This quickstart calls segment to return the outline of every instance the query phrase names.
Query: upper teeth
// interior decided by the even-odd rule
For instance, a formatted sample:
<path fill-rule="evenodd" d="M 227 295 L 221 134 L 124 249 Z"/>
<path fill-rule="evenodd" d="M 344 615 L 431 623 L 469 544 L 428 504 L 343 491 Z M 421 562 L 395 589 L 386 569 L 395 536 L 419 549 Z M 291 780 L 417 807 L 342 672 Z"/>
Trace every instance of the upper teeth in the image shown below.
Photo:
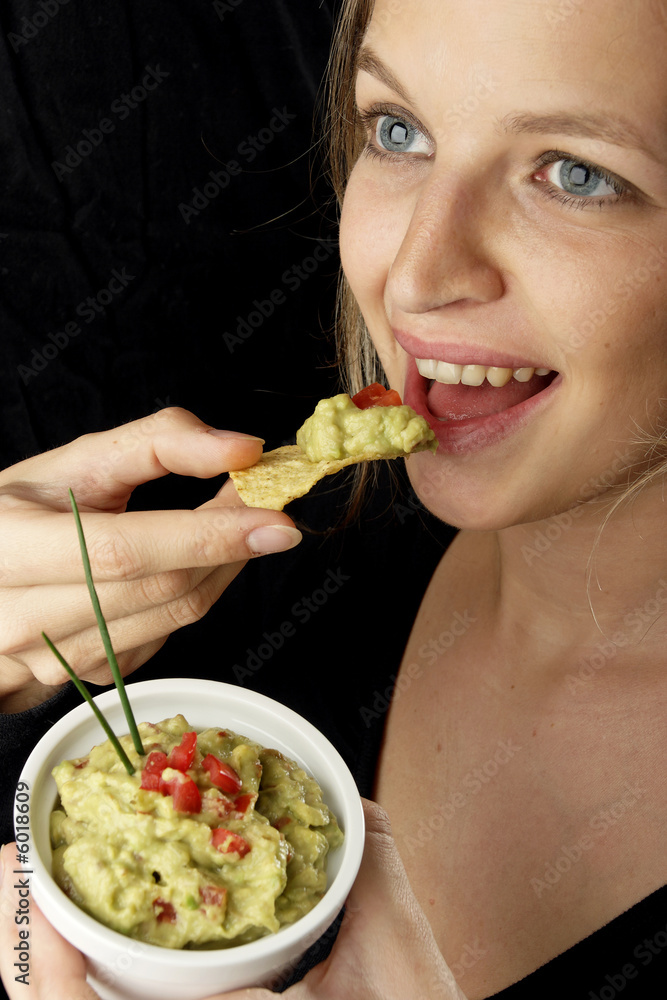
<path fill-rule="evenodd" d="M 419 373 L 424 377 L 446 384 L 463 384 L 473 386 L 481 385 L 485 379 L 494 387 L 502 387 L 513 377 L 520 382 L 527 382 L 536 374 L 541 376 L 549 373 L 551 369 L 544 368 L 521 367 L 516 369 L 500 367 L 476 365 L 459 365 L 433 359 L 417 359 L 416 362 Z"/>

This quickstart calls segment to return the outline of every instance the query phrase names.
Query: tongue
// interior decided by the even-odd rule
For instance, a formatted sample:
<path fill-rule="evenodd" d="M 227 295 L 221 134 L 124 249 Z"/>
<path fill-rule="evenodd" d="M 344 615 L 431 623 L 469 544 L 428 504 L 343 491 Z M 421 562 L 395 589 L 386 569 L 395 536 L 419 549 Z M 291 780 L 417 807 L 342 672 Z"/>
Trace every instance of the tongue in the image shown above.
<path fill-rule="evenodd" d="M 427 400 L 429 410 L 437 419 L 453 421 L 489 416 L 501 412 L 526 400 L 549 385 L 549 379 L 542 376 L 534 376 L 527 382 L 522 382 L 512 379 L 504 386 L 500 388 L 493 387 L 485 380 L 482 386 L 450 385 L 434 382 L 428 391 Z"/>

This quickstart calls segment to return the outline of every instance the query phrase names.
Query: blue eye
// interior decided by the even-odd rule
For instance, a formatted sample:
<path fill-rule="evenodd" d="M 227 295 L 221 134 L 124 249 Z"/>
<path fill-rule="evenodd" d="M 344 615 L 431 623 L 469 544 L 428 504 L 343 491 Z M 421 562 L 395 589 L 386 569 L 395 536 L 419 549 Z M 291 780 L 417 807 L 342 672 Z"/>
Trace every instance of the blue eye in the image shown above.
<path fill-rule="evenodd" d="M 614 186 L 611 179 L 604 172 L 594 168 L 584 162 L 570 159 L 560 159 L 552 164 L 546 173 L 548 180 L 568 194 L 583 197 L 604 197 L 618 194 L 618 185 Z"/>
<path fill-rule="evenodd" d="M 400 153 L 404 152 L 426 154 L 431 152 L 430 145 L 425 136 L 413 125 L 404 119 L 391 115 L 382 115 L 377 121 L 375 133 L 376 142 L 380 148 L 389 152 Z"/>

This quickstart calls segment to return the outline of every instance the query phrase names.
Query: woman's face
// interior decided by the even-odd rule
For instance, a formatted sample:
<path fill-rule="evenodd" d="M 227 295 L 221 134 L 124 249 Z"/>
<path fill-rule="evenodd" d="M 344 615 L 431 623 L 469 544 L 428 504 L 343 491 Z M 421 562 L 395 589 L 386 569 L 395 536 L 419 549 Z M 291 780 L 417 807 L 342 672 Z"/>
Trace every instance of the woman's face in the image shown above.
<path fill-rule="evenodd" d="M 622 467 L 641 460 L 640 433 L 663 429 L 667 386 L 667 5 L 657 0 L 552 0 L 378 0 L 362 50 L 356 97 L 369 142 L 350 176 L 340 227 L 343 265 L 391 384 L 430 423 L 439 439 L 438 453 L 414 455 L 407 462 L 414 488 L 431 509 L 452 524 L 481 528 L 528 522 L 569 508 L 625 476 Z"/>

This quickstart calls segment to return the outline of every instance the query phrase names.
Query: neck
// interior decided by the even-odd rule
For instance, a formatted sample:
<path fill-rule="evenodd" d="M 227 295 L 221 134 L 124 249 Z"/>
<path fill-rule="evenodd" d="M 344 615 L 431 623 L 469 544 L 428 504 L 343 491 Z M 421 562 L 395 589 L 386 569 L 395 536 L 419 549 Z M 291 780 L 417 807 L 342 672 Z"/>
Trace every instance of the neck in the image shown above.
<path fill-rule="evenodd" d="M 503 629 L 520 626 L 519 631 L 543 639 L 554 649 L 606 640 L 620 647 L 663 648 L 667 635 L 667 538 L 664 528 L 664 505 L 659 488 L 650 489 L 612 510 L 600 503 L 590 503 L 540 522 L 503 529 L 496 534 L 498 577 L 495 604 Z"/>

